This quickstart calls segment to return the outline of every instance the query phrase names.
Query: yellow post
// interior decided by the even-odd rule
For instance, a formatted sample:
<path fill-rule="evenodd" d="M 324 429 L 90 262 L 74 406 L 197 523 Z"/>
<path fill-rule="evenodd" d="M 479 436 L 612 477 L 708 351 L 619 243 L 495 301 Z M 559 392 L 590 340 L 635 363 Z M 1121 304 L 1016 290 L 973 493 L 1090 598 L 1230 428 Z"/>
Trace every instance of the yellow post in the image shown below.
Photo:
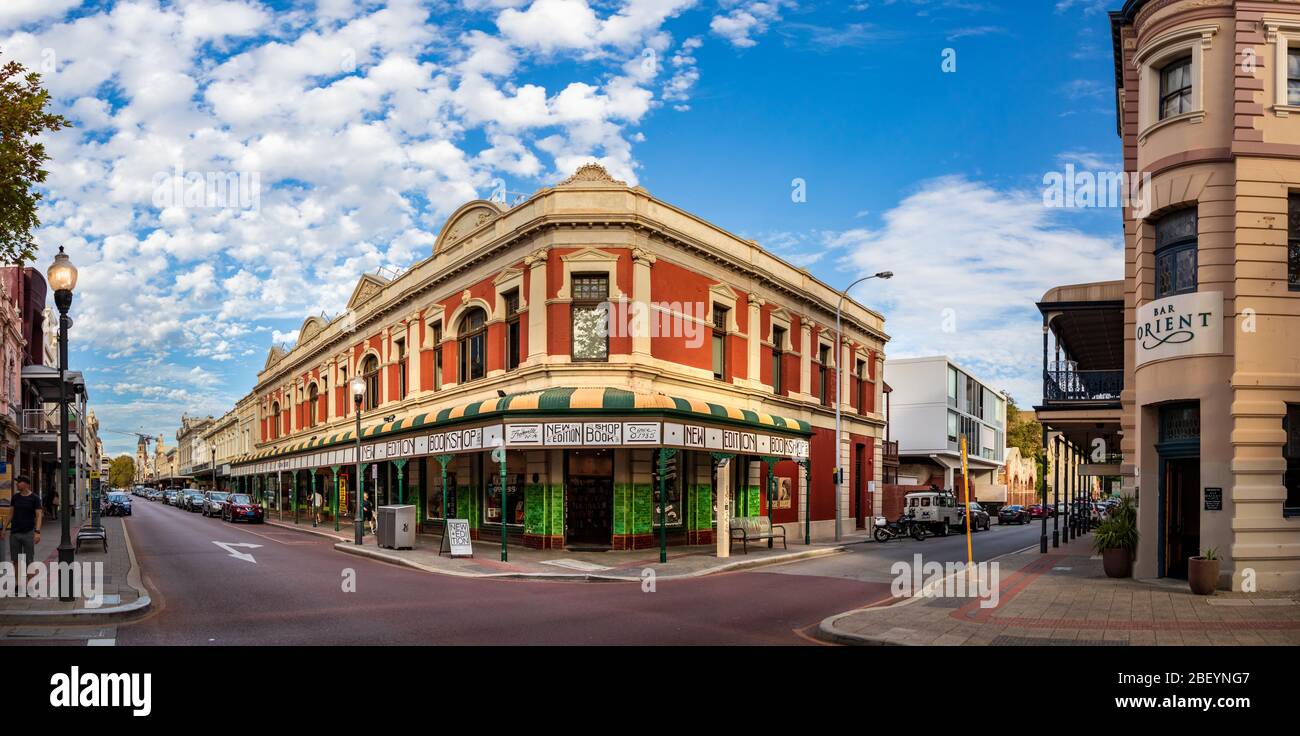
<path fill-rule="evenodd" d="M 967 443 L 966 438 L 963 434 L 960 447 L 962 468 L 965 511 L 966 535 L 968 558 L 968 568 L 973 565 L 973 553 L 970 520 L 971 515 L 969 492 L 969 483 L 967 457 Z"/>

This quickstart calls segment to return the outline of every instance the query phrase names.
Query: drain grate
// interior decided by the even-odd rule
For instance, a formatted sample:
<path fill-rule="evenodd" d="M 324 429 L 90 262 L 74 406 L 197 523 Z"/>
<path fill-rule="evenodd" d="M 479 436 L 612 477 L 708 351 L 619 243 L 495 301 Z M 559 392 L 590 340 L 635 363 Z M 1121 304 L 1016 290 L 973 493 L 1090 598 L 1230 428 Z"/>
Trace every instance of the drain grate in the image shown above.
<path fill-rule="evenodd" d="M 1125 647 L 1130 644 L 1126 641 L 1095 640 L 1081 639 L 1072 640 L 1035 637 L 1025 637 L 1006 635 L 999 635 L 989 643 L 993 646 L 1117 646 Z"/>

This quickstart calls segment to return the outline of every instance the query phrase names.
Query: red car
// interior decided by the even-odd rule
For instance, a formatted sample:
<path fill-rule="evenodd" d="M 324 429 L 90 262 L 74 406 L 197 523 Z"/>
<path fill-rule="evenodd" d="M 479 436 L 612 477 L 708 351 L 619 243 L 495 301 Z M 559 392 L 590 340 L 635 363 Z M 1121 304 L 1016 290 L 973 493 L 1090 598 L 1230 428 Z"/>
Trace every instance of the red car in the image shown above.
<path fill-rule="evenodd" d="M 227 496 L 222 506 L 222 520 L 232 522 L 243 520 L 261 524 L 264 520 L 264 512 L 260 504 L 247 494 L 234 493 Z"/>
<path fill-rule="evenodd" d="M 1029 519 L 1041 519 L 1045 516 L 1051 517 L 1051 509 L 1040 504 L 1034 504 L 1027 507 L 1029 512 Z"/>

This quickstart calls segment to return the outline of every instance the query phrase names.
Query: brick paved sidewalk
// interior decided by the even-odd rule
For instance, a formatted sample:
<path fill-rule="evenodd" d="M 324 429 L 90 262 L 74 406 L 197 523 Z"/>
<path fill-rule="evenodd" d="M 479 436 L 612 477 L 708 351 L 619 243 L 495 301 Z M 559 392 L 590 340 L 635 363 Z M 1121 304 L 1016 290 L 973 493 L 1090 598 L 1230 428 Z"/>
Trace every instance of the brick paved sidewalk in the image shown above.
<path fill-rule="evenodd" d="M 1063 549 L 1044 556 L 1033 550 L 1001 557 L 998 606 L 984 609 L 972 598 L 912 597 L 891 605 L 846 612 L 822 621 L 819 636 L 842 644 L 961 645 L 1300 645 L 1300 594 L 1246 594 L 1221 591 L 1215 596 L 1193 596 L 1185 582 L 1120 580 L 1105 578 L 1100 559 L 1087 551 L 1085 538 L 1071 550 Z"/>
<path fill-rule="evenodd" d="M 20 597 L 0 596 L 0 624 L 39 624 L 69 621 L 84 621 L 88 624 L 107 619 L 137 614 L 149 606 L 151 601 L 141 580 L 140 568 L 129 543 L 129 531 L 122 517 L 101 517 L 101 523 L 108 534 L 108 552 L 100 544 L 84 543 L 74 556 L 77 563 L 102 563 L 103 575 L 100 606 L 91 608 L 85 598 L 63 603 L 57 596 L 57 580 L 48 585 L 53 597 Z M 61 537 L 58 518 L 44 524 L 41 542 L 36 546 L 36 559 L 43 562 L 55 562 Z M 74 519 L 70 533 L 74 542 L 80 522 Z M 6 536 L 6 558 L 8 540 Z"/>

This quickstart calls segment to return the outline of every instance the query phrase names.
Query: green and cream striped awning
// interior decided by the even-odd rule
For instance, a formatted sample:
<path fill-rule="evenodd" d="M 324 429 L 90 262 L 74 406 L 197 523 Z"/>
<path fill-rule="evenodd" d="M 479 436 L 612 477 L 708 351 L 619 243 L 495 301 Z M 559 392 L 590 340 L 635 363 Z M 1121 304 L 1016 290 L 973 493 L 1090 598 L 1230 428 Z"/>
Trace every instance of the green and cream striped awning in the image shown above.
<path fill-rule="evenodd" d="M 362 429 L 362 440 L 369 440 L 420 428 L 431 429 L 483 419 L 555 415 L 569 413 L 588 415 L 626 415 L 649 414 L 676 416 L 756 429 L 781 431 L 806 436 L 812 433 L 809 422 L 699 400 L 608 387 L 604 388 L 553 388 L 470 402 L 434 411 L 414 411 L 393 420 Z M 295 454 L 355 441 L 355 430 L 348 429 L 253 453 L 234 460 L 234 465 Z"/>

